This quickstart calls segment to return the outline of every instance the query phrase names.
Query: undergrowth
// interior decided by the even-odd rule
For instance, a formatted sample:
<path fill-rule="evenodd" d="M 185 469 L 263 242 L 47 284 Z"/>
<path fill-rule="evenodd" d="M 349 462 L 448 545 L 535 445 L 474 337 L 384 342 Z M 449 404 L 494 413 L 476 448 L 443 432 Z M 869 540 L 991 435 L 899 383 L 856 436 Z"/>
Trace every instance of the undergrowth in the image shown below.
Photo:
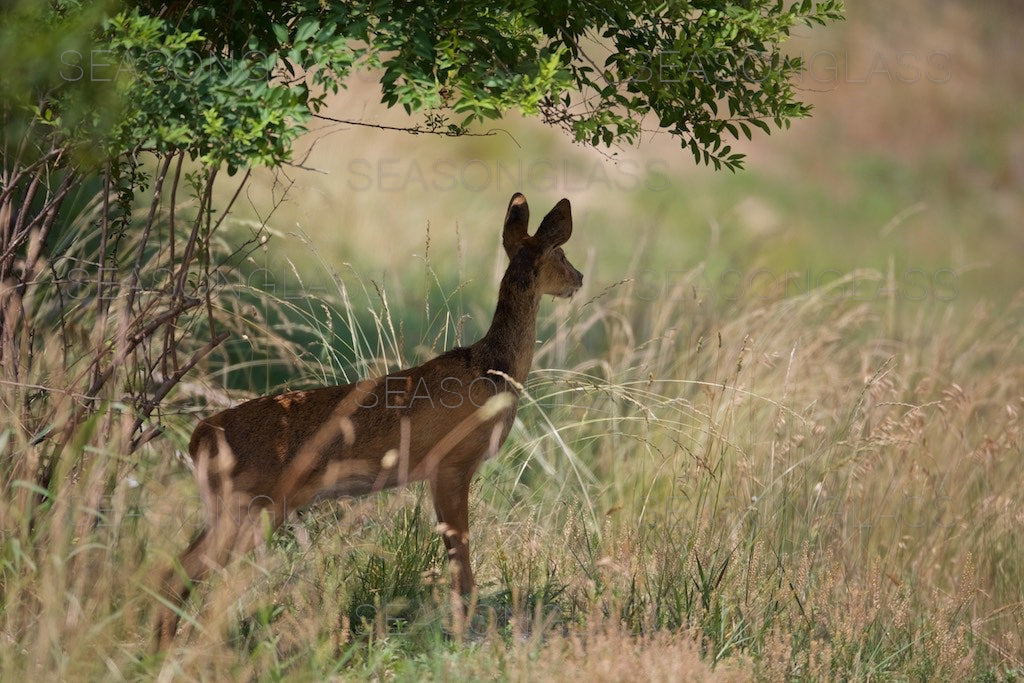
<path fill-rule="evenodd" d="M 333 272 L 314 251 L 306 264 L 284 264 L 301 283 L 315 277 L 325 285 L 285 296 L 257 285 L 253 259 L 218 282 L 205 312 L 232 334 L 225 346 L 210 353 L 148 419 L 161 433 L 127 456 L 134 413 L 113 395 L 81 425 L 45 487 L 23 476 L 25 462 L 45 461 L 47 444 L 9 422 L 0 434 L 5 493 L 0 511 L 0 678 L 255 678 L 622 679 L 1018 679 L 1024 672 L 1024 567 L 1019 472 L 1024 411 L 1021 299 L 1001 311 L 982 305 L 951 322 L 950 301 L 900 302 L 885 274 L 864 271 L 800 293 L 763 292 L 723 304 L 702 288 L 699 268 L 652 293 L 640 290 L 634 273 L 602 289 L 590 285 L 570 302 L 544 302 L 533 370 L 509 442 L 479 473 L 472 497 L 473 552 L 480 589 L 472 619 L 461 629 L 451 619 L 444 553 L 421 487 L 304 510 L 268 542 L 212 579 L 189 606 L 177 644 L 165 657 L 150 654 L 156 578 L 199 526 L 201 505 L 182 455 L 195 418 L 260 392 L 352 380 L 420 361 L 487 325 L 493 283 L 476 281 L 445 291 L 430 259 L 424 261 L 428 299 L 417 340 L 389 299 L 389 288 L 351 268 Z M 0 388 L 5 411 L 62 389 L 61 356 L 76 344 L 73 334 L 34 362 L 31 376 Z M 40 320 L 70 313 L 57 295 L 59 272 L 52 268 L 33 305 Z M 877 298 L 851 296 L 850 282 L 876 284 Z M 95 326 L 90 307 L 77 309 L 76 325 Z M 230 254 L 227 240 L 209 247 Z"/>

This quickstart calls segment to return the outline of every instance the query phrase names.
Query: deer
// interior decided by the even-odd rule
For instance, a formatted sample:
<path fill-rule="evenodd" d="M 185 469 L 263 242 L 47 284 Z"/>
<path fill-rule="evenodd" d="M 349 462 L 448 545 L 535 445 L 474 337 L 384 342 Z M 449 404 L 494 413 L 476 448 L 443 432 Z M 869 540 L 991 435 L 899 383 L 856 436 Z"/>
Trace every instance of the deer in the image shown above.
<path fill-rule="evenodd" d="M 561 199 L 543 219 L 533 235 L 528 235 L 529 209 L 525 196 L 516 192 L 507 206 L 501 241 L 510 263 L 502 276 L 492 322 L 484 335 L 469 347 L 457 347 L 415 367 L 347 385 L 288 392 L 249 400 L 200 421 L 191 435 L 189 449 L 207 523 L 162 579 L 156 629 L 156 650 L 163 650 L 175 640 L 180 613 L 194 586 L 233 557 L 253 549 L 266 531 L 266 520 L 274 530 L 294 511 L 324 499 L 359 496 L 426 480 L 450 566 L 450 592 L 459 606 L 476 591 L 470 558 L 469 495 L 471 480 L 483 461 L 496 455 L 511 431 L 521 392 L 532 364 L 536 339 L 536 322 L 542 295 L 569 298 L 581 288 L 584 276 L 568 260 L 562 248 L 573 232 L 569 199 Z"/>

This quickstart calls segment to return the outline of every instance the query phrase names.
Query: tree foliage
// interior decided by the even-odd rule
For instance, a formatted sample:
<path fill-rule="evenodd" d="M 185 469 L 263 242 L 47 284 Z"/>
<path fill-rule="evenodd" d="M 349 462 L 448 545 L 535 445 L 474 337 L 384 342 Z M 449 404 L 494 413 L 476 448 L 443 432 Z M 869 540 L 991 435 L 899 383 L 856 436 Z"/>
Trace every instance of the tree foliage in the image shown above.
<path fill-rule="evenodd" d="M 27 457 L 5 476 L 47 488 L 67 446 L 89 441 L 91 420 L 101 406 L 117 406 L 132 451 L 162 432 L 161 407 L 191 367 L 210 360 L 239 318 L 211 298 L 213 283 L 267 236 L 257 230 L 246 244 L 218 248 L 216 233 L 232 205 L 214 207 L 213 188 L 219 174 L 288 163 L 293 142 L 356 70 L 378 76 L 383 103 L 422 118 L 405 130 L 458 136 L 514 110 L 565 130 L 577 142 L 601 147 L 635 143 L 646 130 L 662 130 L 703 163 L 736 170 L 743 161 L 727 140 L 782 126 L 809 112 L 792 87 L 801 62 L 785 56 L 781 45 L 794 28 L 840 18 L 841 2 L 769 0 L 588 3 L 566 2 L 415 3 L 312 0 L 197 2 L 193 0 L 16 0 L 0 9 L 0 236 L 0 408 L 12 415 L 26 443 L 47 445 L 44 457 Z"/>
<path fill-rule="evenodd" d="M 842 4 L 837 0 L 784 2 L 779 0 L 589 3 L 562 2 L 472 3 L 336 2 L 301 0 L 280 3 L 136 2 L 124 6 L 80 0 L 19 7 L 23 20 L 11 44 L 27 42 L 27 33 L 53 29 L 81 43 L 82 29 L 94 25 L 92 48 L 62 43 L 48 55 L 52 69 L 36 83 L 5 83 L 5 95 L 15 95 L 28 104 L 46 103 L 35 113 L 47 121 L 80 124 L 83 96 L 108 85 L 115 92 L 107 107 L 93 113 L 93 128 L 79 129 L 82 139 L 103 139 L 112 154 L 140 148 L 163 152 L 183 150 L 208 164 L 226 163 L 231 170 L 252 164 L 277 164 L 289 158 L 290 143 L 355 69 L 378 73 L 384 104 L 427 114 L 427 128 L 455 134 L 515 109 L 566 130 L 577 142 L 606 146 L 635 143 L 645 127 L 674 136 L 700 162 L 736 169 L 743 159 L 727 145 L 727 139 L 784 126 L 810 109 L 796 98 L 792 80 L 802 67 L 799 59 L 786 56 L 781 46 L 794 28 L 841 18 Z M 118 117 L 102 116 L 116 105 Z"/>

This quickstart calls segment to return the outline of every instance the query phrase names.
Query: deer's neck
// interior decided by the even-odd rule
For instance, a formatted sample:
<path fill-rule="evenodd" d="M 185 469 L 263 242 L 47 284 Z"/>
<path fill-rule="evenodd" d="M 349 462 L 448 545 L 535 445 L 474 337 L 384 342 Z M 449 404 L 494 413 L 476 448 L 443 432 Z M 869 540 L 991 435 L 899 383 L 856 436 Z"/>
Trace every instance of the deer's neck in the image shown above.
<path fill-rule="evenodd" d="M 501 282 L 498 300 L 492 322 L 486 334 L 477 344 L 483 360 L 493 369 L 505 372 L 518 382 L 524 383 L 531 367 L 536 336 L 536 321 L 540 298 L 537 286 L 537 276 L 529 259 L 520 253 L 511 262 Z"/>

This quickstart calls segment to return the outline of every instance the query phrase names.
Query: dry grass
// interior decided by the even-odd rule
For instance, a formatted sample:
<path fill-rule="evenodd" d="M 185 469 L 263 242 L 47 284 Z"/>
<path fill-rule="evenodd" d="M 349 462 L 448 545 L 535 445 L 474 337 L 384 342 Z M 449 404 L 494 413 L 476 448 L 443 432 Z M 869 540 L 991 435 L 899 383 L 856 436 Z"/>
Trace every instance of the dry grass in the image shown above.
<path fill-rule="evenodd" d="M 326 165 L 332 174 L 282 210 L 273 224 L 286 226 L 217 293 L 216 314 L 233 339 L 170 393 L 160 416 L 168 431 L 128 460 L 123 437 L 132 420 L 116 395 L 80 429 L 48 490 L 33 489 L 24 472 L 54 455 L 9 421 L 0 427 L 0 679 L 224 679 L 581 680 L 1019 680 L 1024 674 L 1024 504 L 1019 472 L 1024 446 L 1024 298 L 1011 254 L 1020 199 L 1018 129 L 995 164 L 966 163 L 975 131 L 1002 130 L 1006 102 L 990 92 L 998 74 L 983 47 L 992 27 L 945 2 L 940 12 L 909 2 L 897 15 L 926 27 L 906 49 L 952 48 L 958 76 L 945 90 L 903 89 L 899 98 L 847 87 L 821 108 L 802 146 L 790 148 L 791 136 L 753 150 L 779 183 L 801 183 L 799 208 L 787 208 L 768 182 L 730 210 L 741 247 L 720 251 L 714 210 L 708 260 L 674 264 L 706 208 L 660 218 L 667 229 L 649 232 L 658 253 L 615 254 L 625 229 L 646 233 L 648 216 L 606 186 L 533 188 L 535 194 L 570 194 L 581 226 L 568 248 L 587 274 L 586 289 L 570 302 L 544 303 L 538 352 L 520 417 L 502 454 L 483 468 L 472 495 L 473 552 L 481 591 L 476 617 L 463 634 L 453 628 L 446 602 L 444 555 L 421 489 L 314 508 L 201 588 L 175 648 L 163 658 L 150 655 L 155 579 L 199 525 L 200 500 L 180 457 L 196 415 L 264 391 L 344 381 L 398 367 L 473 337 L 489 317 L 495 274 L 503 261 L 484 211 L 516 189 L 490 185 L 453 209 L 454 190 L 406 207 L 406 197 L 381 190 L 347 191 L 345 167 Z M 715 288 L 722 258 L 753 268 L 785 235 L 779 226 L 804 207 L 810 175 L 819 176 L 831 199 L 882 205 L 849 242 L 891 265 L 889 197 L 869 194 L 845 164 L 863 149 L 898 157 L 887 173 L 932 165 L 945 170 L 924 198 L 927 210 L 892 228 L 909 246 L 960 268 L 988 258 L 987 298 L 970 295 L 909 301 L 897 268 L 855 271 L 829 283 L 732 294 Z M 61 346 L 53 343 L 18 385 L 0 384 L 0 412 L 57 397 L 70 382 L 61 372 Z M 374 140 L 343 155 L 327 148 L 325 158 L 409 161 L 405 138 Z M 422 168 L 439 158 L 488 158 L 494 150 L 465 139 L 444 148 L 417 144 Z M 287 231 L 320 224 L 329 215 L 338 228 L 313 248 Z M 843 33 L 852 49 L 877 36 L 869 11 Z M 251 274 L 281 253 L 273 291 Z M 41 295 L 33 305 L 41 323 L 59 316 L 57 301 Z M 921 110 L 926 122 L 906 135 L 893 123 Z M 523 158 L 552 159 L 548 138 L 538 138 Z M 978 125 L 958 127 L 951 147 L 931 144 L 961 118 Z M 246 227 L 237 222 L 214 249 L 227 253 Z M 439 214 L 460 224 L 432 224 L 428 252 L 420 230 Z M 934 225 L 960 229 L 948 252 Z M 83 317 L 71 331 L 86 340 L 96 321 Z M 848 141 L 825 156 L 819 142 Z M 579 168 L 582 152 L 557 150 Z M 335 265 L 362 253 L 358 266 Z"/>
<path fill-rule="evenodd" d="M 3 505 L 3 676 L 73 677 L 174 675 L 190 678 L 316 676 L 556 678 L 572 667 L 582 677 L 617 680 L 631 671 L 650 679 L 744 677 L 872 678 L 882 676 L 953 678 L 1021 668 L 1024 567 L 1018 552 L 1024 501 L 1014 476 L 1021 452 L 1024 373 L 1019 304 L 998 312 L 981 307 L 965 327 L 946 325 L 949 304 L 933 302 L 908 309 L 892 300 L 837 296 L 843 282 L 795 296 L 750 298 L 717 311 L 693 291 L 693 273 L 651 298 L 630 281 L 550 307 L 524 407 L 502 456 L 484 467 L 474 498 L 473 525 L 482 603 L 464 646 L 449 641 L 441 550 L 419 490 L 319 508 L 303 515 L 266 549 L 235 564 L 202 593 L 178 646 L 163 662 L 147 655 L 155 574 L 195 529 L 199 507 L 193 486 L 172 453 L 183 444 L 191 418 L 173 412 L 196 402 L 194 386 L 172 395 L 166 418 L 176 436 L 148 445 L 142 461 L 126 463 L 102 423 L 120 420 L 116 407 L 102 413 L 31 518 L 17 483 Z M 351 319 L 377 320 L 368 338 L 388 339 L 397 326 L 370 293 L 348 303 Z M 360 344 L 363 364 L 378 356 L 340 323 L 325 345 Z M 39 450 L 5 431 L 4 455 Z M 295 362 L 300 350 L 281 343 L 272 351 Z M 886 283 L 881 274 L 857 273 L 858 282 Z M 320 300 L 345 312 L 339 291 Z M 258 329 L 259 316 L 237 323 Z"/>

